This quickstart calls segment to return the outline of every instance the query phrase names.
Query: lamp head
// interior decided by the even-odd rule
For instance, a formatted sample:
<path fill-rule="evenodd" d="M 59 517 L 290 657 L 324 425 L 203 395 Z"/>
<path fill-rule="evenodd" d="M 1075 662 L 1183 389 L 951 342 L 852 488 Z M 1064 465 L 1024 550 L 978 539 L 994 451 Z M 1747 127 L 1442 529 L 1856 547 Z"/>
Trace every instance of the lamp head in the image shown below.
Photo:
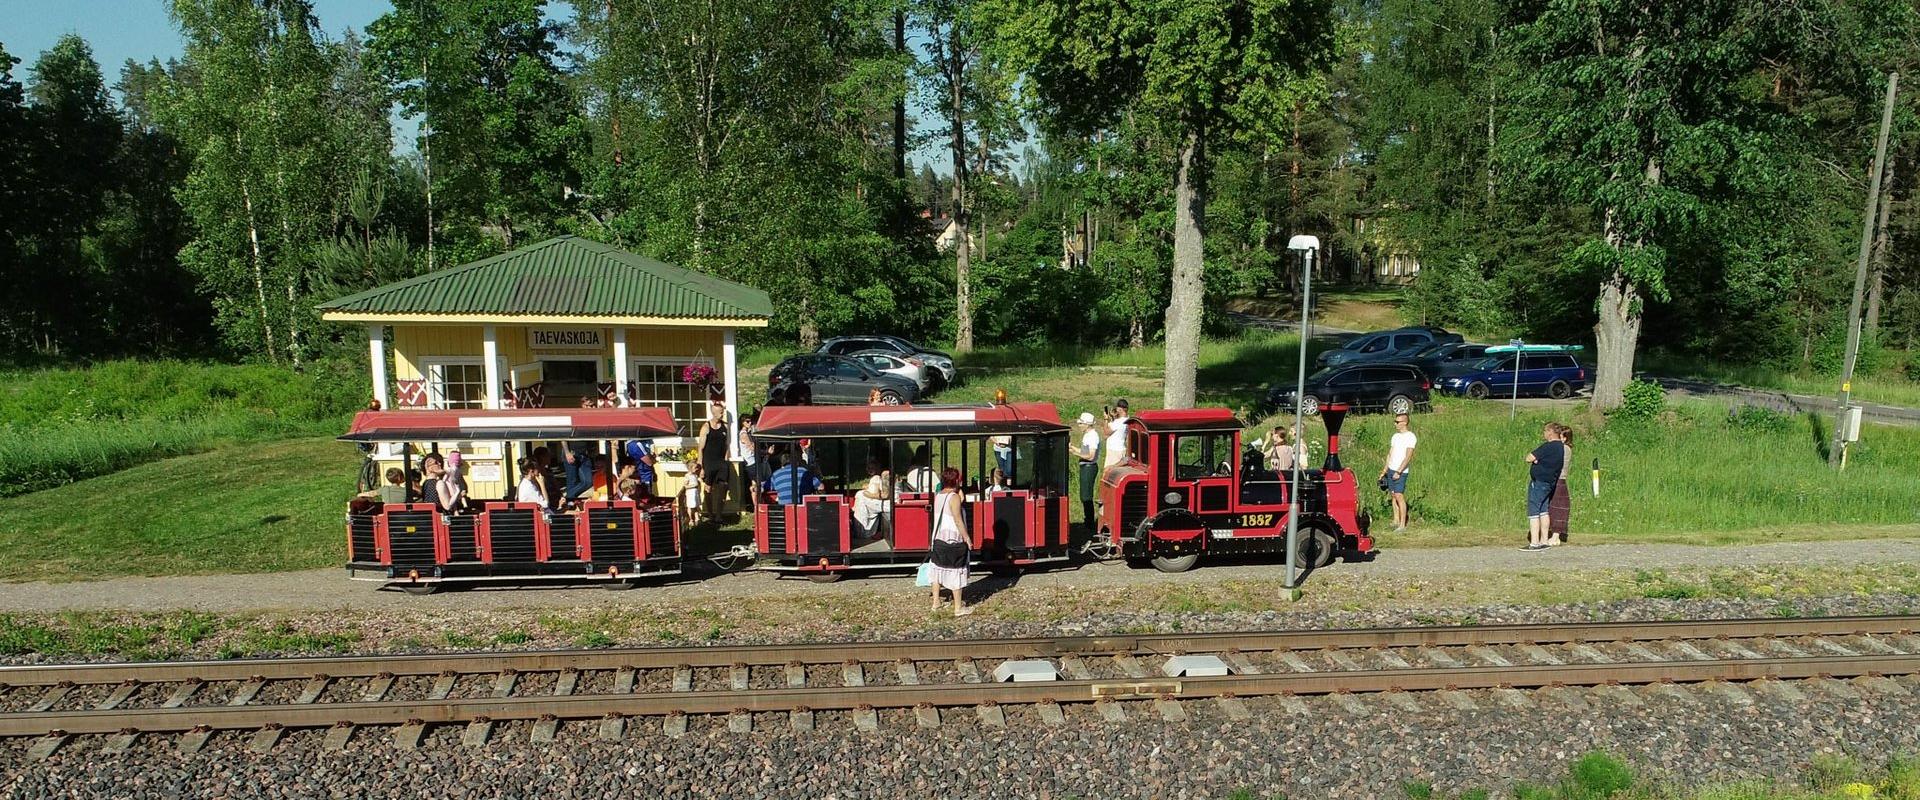
<path fill-rule="evenodd" d="M 1288 243 L 1288 249 L 1292 251 L 1311 250 L 1317 251 L 1320 247 L 1320 242 L 1316 236 L 1302 234 L 1291 237 Z"/>

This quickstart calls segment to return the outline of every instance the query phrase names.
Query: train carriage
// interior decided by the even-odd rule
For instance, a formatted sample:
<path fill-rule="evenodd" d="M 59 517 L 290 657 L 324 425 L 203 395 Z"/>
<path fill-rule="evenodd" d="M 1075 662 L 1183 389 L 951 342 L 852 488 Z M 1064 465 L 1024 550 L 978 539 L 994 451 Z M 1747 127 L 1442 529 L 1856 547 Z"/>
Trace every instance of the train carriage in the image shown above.
<path fill-rule="evenodd" d="M 683 552 L 678 518 L 672 498 L 587 502 L 575 513 L 554 512 L 537 504 L 512 502 L 513 480 L 506 480 L 508 497 L 473 500 L 474 514 L 441 515 L 431 503 L 384 504 L 356 498 L 347 517 L 348 572 L 351 578 L 396 585 L 415 593 L 428 593 L 447 583 L 557 579 L 601 581 L 624 587 L 637 577 L 677 574 L 681 571 Z M 478 410 L 360 412 L 342 441 L 426 443 L 436 452 L 440 443 L 498 442 L 503 449 L 513 443 L 597 441 L 609 443 L 608 452 L 619 452 L 618 441 L 678 436 L 675 420 L 662 408 Z M 407 447 L 407 470 L 412 469 L 413 447 Z"/>
<path fill-rule="evenodd" d="M 771 491 L 758 498 L 765 511 L 754 518 L 754 546 L 764 568 L 803 574 L 817 581 L 834 581 L 852 571 L 911 567 L 927 560 L 931 541 L 933 505 L 938 473 L 950 467 L 963 474 L 965 526 L 977 564 L 1008 569 L 1068 560 L 1070 553 L 1068 485 L 1069 432 L 1051 403 L 1012 404 L 834 408 L 810 406 L 769 406 L 762 411 L 753 436 L 764 457 L 800 462 L 820 479 L 824 488 L 783 505 Z M 883 473 L 892 490 L 887 498 L 864 508 L 858 494 L 875 472 Z M 1005 487 L 988 487 L 990 471 L 1003 462 L 1008 469 Z"/>
<path fill-rule="evenodd" d="M 1141 410 L 1127 421 L 1128 459 L 1104 472 L 1098 491 L 1103 500 L 1098 541 L 1104 552 L 1173 573 L 1190 569 L 1203 554 L 1285 553 L 1292 471 L 1268 469 L 1259 455 L 1241 446 L 1242 422 L 1226 409 Z M 1347 406 L 1325 405 L 1319 415 L 1327 427 L 1327 455 L 1321 467 L 1300 470 L 1300 527 L 1295 563 L 1308 568 L 1323 566 L 1338 558 L 1369 560 L 1374 552 L 1367 514 L 1359 506 L 1355 477 L 1339 460 L 1339 437 Z"/>

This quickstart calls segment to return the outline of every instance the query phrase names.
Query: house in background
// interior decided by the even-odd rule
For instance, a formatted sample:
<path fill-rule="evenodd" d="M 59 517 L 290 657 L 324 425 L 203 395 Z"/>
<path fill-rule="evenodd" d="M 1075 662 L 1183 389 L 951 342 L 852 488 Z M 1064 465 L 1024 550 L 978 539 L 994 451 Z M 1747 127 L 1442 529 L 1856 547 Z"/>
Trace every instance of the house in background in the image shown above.
<path fill-rule="evenodd" d="M 1412 284 L 1422 268 L 1409 245 L 1392 235 L 1387 225 L 1382 224 L 1382 218 L 1374 216 L 1355 216 L 1353 220 L 1353 232 L 1357 241 L 1361 242 L 1359 264 L 1368 282 L 1403 285 Z"/>

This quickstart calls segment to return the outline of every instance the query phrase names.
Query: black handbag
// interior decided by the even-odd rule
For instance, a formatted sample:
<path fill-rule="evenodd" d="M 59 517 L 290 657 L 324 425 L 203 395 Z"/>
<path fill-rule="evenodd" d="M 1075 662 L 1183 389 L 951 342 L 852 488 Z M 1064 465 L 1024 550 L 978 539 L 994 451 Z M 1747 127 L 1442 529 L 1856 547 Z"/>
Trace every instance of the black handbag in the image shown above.
<path fill-rule="evenodd" d="M 965 568 L 969 565 L 971 552 L 969 546 L 963 541 L 949 541 L 934 539 L 930 546 L 930 560 L 935 567 L 947 569 Z M 934 535 L 938 535 L 942 513 L 946 508 L 946 498 L 943 496 L 936 499 L 937 506 L 933 525 Z"/>

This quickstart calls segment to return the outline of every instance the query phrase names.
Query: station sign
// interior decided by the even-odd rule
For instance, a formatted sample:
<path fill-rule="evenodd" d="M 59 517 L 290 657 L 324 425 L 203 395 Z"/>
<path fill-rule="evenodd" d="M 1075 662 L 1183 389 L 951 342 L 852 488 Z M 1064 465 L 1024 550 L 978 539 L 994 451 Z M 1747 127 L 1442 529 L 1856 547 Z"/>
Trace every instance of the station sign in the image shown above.
<path fill-rule="evenodd" d="M 529 348 L 535 350 L 574 349 L 588 349 L 597 350 L 604 349 L 604 329 L 596 327 L 580 327 L 576 328 L 528 328 Z"/>

